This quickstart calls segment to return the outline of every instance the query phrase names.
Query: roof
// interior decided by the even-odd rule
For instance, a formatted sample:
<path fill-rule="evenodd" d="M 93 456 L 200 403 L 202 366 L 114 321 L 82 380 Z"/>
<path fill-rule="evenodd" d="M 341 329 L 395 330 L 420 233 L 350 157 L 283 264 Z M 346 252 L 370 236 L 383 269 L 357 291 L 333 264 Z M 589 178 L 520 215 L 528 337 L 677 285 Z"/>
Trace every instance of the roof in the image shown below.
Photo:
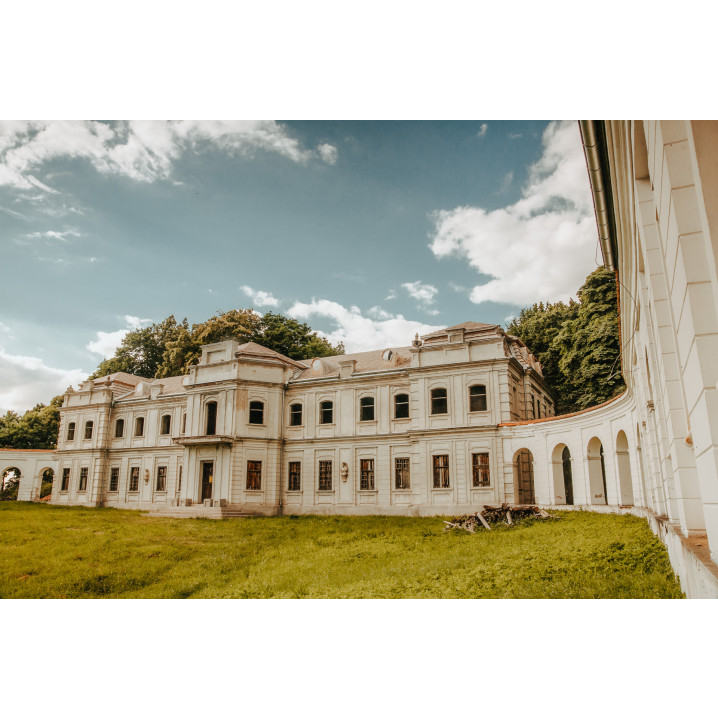
<path fill-rule="evenodd" d="M 235 356 L 245 355 L 249 356 L 270 357 L 298 367 L 300 366 L 299 362 L 271 349 L 252 342 L 248 342 L 240 345 L 235 352 Z"/>
<path fill-rule="evenodd" d="M 411 355 L 408 347 L 393 348 L 388 347 L 383 349 L 357 353 L 299 360 L 307 368 L 299 375 L 294 377 L 294 381 L 316 378 L 317 374 L 309 368 L 315 359 L 320 359 L 324 369 L 322 377 L 339 376 L 339 362 L 356 361 L 355 371 L 358 373 L 376 371 L 396 369 L 407 366 L 411 363 Z M 396 357 L 389 361 L 382 358 L 383 354 L 389 348 Z"/>
<path fill-rule="evenodd" d="M 492 329 L 496 329 L 500 325 L 482 323 L 478 322 L 468 321 L 440 330 L 439 330 L 421 337 L 423 339 L 438 337 L 443 335 L 450 331 L 454 331 L 459 329 L 463 329 L 470 332 L 473 331 L 484 331 Z"/>
<path fill-rule="evenodd" d="M 135 386 L 142 381 L 148 381 L 147 378 L 134 375 L 123 372 L 117 372 L 99 378 L 95 380 L 94 384 L 116 382 L 124 383 Z"/>

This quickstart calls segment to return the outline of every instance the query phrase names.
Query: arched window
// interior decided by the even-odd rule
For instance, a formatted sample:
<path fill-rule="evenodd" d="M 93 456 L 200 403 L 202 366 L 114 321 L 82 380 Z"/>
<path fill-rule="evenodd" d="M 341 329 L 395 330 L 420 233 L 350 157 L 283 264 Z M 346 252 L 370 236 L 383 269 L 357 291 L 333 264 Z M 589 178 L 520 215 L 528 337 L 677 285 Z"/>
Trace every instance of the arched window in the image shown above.
<path fill-rule="evenodd" d="M 213 401 L 206 404 L 206 435 L 216 435 L 217 404 L 216 402 Z"/>
<path fill-rule="evenodd" d="M 170 435 L 171 419 L 171 415 L 166 414 L 162 416 L 161 422 L 160 433 L 162 435 Z"/>
<path fill-rule="evenodd" d="M 124 435 L 124 419 L 119 419 L 116 421 L 115 434 L 115 438 L 122 438 Z"/>
<path fill-rule="evenodd" d="M 140 437 L 144 435 L 144 417 L 137 417 L 135 422 L 134 437 Z"/>
<path fill-rule="evenodd" d="M 252 401 L 249 405 L 249 424 L 264 424 L 264 403 L 260 401 Z"/>
<path fill-rule="evenodd" d="M 409 418 L 409 394 L 399 394 L 395 396 L 395 418 L 398 419 L 405 418 Z"/>
<path fill-rule="evenodd" d="M 333 401 L 324 401 L 320 403 L 320 424 L 329 424 L 333 423 Z"/>
<path fill-rule="evenodd" d="M 482 385 L 475 385 L 470 387 L 469 391 L 470 397 L 470 412 L 487 411 L 487 406 L 486 387 Z"/>
<path fill-rule="evenodd" d="M 70 422 L 68 425 L 67 437 L 67 441 L 72 441 L 74 440 L 75 428 L 75 422 Z"/>
<path fill-rule="evenodd" d="M 362 397 L 360 400 L 360 421 L 374 421 L 374 414 L 375 402 L 374 397 Z"/>
<path fill-rule="evenodd" d="M 448 410 L 447 389 L 443 388 L 438 388 L 431 390 L 431 415 L 442 414 L 447 414 Z"/>
<path fill-rule="evenodd" d="M 296 403 L 290 406 L 290 426 L 302 426 L 302 404 Z"/>
<path fill-rule="evenodd" d="M 87 421 L 85 425 L 85 429 L 84 438 L 85 440 L 89 440 L 92 438 L 93 426 L 93 421 Z"/>

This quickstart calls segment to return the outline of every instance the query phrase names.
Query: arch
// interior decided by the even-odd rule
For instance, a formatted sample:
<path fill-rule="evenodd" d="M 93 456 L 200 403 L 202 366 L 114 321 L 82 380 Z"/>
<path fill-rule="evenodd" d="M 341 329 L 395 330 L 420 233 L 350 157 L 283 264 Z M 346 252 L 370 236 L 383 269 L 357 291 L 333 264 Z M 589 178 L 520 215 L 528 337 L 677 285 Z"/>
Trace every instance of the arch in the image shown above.
<path fill-rule="evenodd" d="M 603 446 L 599 438 L 594 436 L 588 443 L 587 448 L 587 455 L 590 499 L 589 504 L 607 505 L 607 493 L 605 473 L 605 464 Z"/>
<path fill-rule="evenodd" d="M 617 435 L 616 440 L 616 460 L 618 472 L 620 495 L 620 505 L 625 506 L 634 506 L 634 500 L 630 462 L 629 447 L 626 435 L 624 431 L 620 430 Z"/>
<path fill-rule="evenodd" d="M 555 503 L 561 505 L 574 505 L 574 497 L 572 471 L 572 459 L 570 451 L 568 447 L 565 443 L 559 443 L 554 449 L 552 453 L 552 463 L 555 497 Z"/>
<path fill-rule="evenodd" d="M 3 500 L 17 500 L 18 492 L 20 485 L 20 480 L 22 476 L 20 469 L 14 466 L 9 466 L 4 469 L 0 475 L 0 495 Z"/>
<path fill-rule="evenodd" d="M 515 496 L 519 505 L 531 504 L 535 503 L 533 456 L 530 450 L 523 448 L 515 452 L 513 459 L 513 464 Z"/>
<path fill-rule="evenodd" d="M 39 498 L 41 499 L 52 494 L 55 473 L 52 468 L 47 467 L 40 470 L 39 474 L 41 479 L 40 492 Z"/>

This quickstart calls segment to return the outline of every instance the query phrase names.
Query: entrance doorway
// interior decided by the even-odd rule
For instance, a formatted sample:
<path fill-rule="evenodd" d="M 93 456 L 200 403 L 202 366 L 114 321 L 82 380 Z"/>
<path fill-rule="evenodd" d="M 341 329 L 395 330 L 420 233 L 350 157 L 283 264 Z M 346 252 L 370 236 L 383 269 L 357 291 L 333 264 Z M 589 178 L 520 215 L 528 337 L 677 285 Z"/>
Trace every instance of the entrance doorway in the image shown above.
<path fill-rule="evenodd" d="M 521 449 L 515 454 L 513 463 L 515 484 L 518 490 L 518 503 L 523 505 L 535 503 L 534 487 L 533 464 L 533 456 L 529 449 Z"/>
<path fill-rule="evenodd" d="M 213 468 L 213 462 L 203 462 L 202 467 L 202 492 L 201 501 L 212 498 Z"/>

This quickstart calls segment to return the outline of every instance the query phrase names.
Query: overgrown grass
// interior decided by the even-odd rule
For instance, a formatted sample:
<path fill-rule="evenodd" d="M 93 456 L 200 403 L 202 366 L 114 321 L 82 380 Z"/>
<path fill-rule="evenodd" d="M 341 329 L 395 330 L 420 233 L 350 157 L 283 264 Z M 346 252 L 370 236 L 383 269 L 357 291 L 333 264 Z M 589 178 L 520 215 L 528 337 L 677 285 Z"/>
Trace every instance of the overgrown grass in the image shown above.
<path fill-rule="evenodd" d="M 4 502 L 0 504 L 0 598 L 112 597 L 117 598 L 303 598 L 682 598 L 664 547 L 653 535 L 644 520 L 635 517 L 577 512 L 558 513 L 560 521 L 528 521 L 512 528 L 501 526 L 472 535 L 460 530 L 444 534 L 441 518 L 365 517 L 282 517 L 219 521 L 151 518 L 129 511 Z"/>

